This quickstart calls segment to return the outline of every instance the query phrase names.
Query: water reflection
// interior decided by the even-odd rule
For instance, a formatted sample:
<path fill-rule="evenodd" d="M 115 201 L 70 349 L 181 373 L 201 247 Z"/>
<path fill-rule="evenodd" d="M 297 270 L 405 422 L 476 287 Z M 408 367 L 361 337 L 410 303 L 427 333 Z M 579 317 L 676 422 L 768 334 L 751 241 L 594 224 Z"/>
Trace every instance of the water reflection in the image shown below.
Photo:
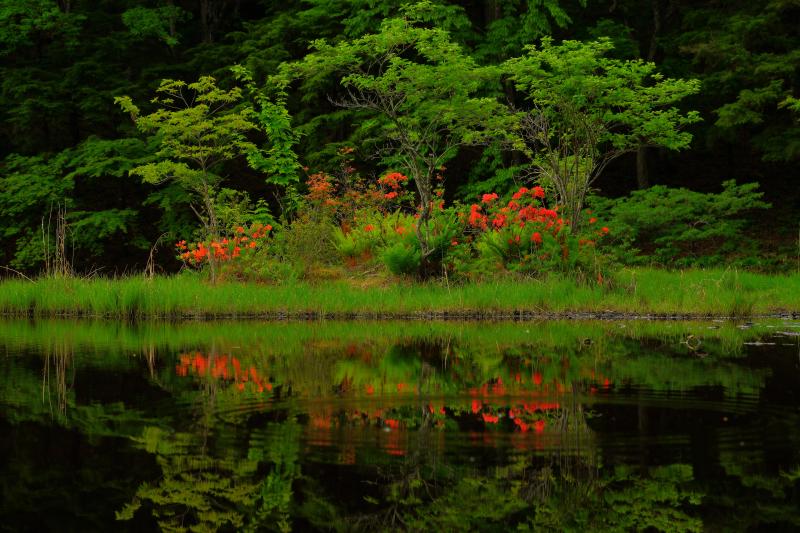
<path fill-rule="evenodd" d="M 570 323 L 534 324 L 157 324 L 0 322 L 0 428 L 0 448 L 10 460 L 0 473 L 5 492 L 0 515 L 13 528 L 48 529 L 34 507 L 81 510 L 66 529 L 257 530 L 321 529 L 352 530 L 665 530 L 792 528 L 798 526 L 800 372 L 795 324 L 775 321 L 743 329 L 734 324 Z M 51 491 L 41 491 L 42 462 L 60 491 L 88 491 L 96 495 L 91 505 L 65 499 L 63 508 Z M 57 442 L 68 434 L 76 444 L 72 454 L 53 454 L 39 447 L 19 448 L 17 441 Z M 67 473 L 88 463 L 94 475 L 74 480 Z M 119 460 L 140 465 L 120 476 Z"/>

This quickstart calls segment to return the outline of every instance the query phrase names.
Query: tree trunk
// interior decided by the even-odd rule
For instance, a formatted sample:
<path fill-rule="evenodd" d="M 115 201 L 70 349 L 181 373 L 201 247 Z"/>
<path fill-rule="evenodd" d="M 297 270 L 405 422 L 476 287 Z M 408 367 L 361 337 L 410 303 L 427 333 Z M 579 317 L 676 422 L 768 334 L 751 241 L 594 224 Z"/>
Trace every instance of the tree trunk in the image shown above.
<path fill-rule="evenodd" d="M 216 264 L 215 249 L 211 244 L 218 240 L 219 228 L 214 206 L 214 201 L 211 189 L 206 182 L 203 189 L 203 201 L 206 212 L 208 222 L 206 231 L 209 242 L 209 265 L 211 281 L 212 285 L 216 283 Z"/>
<path fill-rule="evenodd" d="M 636 166 L 637 184 L 639 189 L 645 189 L 650 187 L 650 176 L 648 162 L 648 151 L 647 147 L 641 146 L 637 149 L 636 156 Z"/>
<path fill-rule="evenodd" d="M 420 246 L 423 259 L 431 253 L 427 231 L 427 223 L 430 218 L 430 212 L 431 195 L 429 183 L 425 183 L 425 179 L 415 178 L 419 195 L 419 216 L 415 226 L 415 230 Z"/>
<path fill-rule="evenodd" d="M 486 0 L 484 6 L 484 29 L 487 30 L 491 23 L 499 19 L 501 15 L 500 2 L 497 0 Z"/>
<path fill-rule="evenodd" d="M 653 62 L 656 58 L 658 50 L 658 39 L 660 35 L 662 26 L 662 11 L 661 0 L 651 0 L 650 4 L 651 8 L 653 27 L 646 54 L 642 54 L 648 62 Z M 640 146 L 637 150 L 636 173 L 637 171 L 637 184 L 639 189 L 645 189 L 651 186 L 651 180 L 648 162 L 649 150 L 644 146 Z"/>

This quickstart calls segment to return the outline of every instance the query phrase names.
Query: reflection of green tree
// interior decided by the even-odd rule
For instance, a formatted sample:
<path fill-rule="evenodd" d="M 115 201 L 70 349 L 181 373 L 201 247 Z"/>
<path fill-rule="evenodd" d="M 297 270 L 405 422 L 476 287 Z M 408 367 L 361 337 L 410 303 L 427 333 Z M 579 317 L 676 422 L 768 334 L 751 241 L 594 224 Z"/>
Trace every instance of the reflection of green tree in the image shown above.
<path fill-rule="evenodd" d="M 144 424 L 155 424 L 156 420 L 137 409 L 127 406 L 122 402 L 92 403 L 77 403 L 75 391 L 75 377 L 81 359 L 75 357 L 70 345 L 48 346 L 42 357 L 40 370 L 28 365 L 26 358 L 5 358 L 0 360 L 0 402 L 4 407 L 2 414 L 5 419 L 14 425 L 26 422 L 36 422 L 44 425 L 57 424 L 67 429 L 77 430 L 91 440 L 103 437 L 127 437 L 138 432 Z M 103 363 L 108 371 L 119 371 L 130 368 L 130 361 L 126 358 L 110 358 Z"/>
<path fill-rule="evenodd" d="M 770 523 L 775 530 L 800 530 L 800 464 L 796 463 L 785 468 L 768 467 L 761 451 L 746 450 L 737 452 L 722 450 L 719 456 L 719 462 L 726 475 L 725 484 L 727 489 L 723 492 L 710 493 L 704 502 L 708 506 L 719 510 L 717 527 L 721 530 L 730 531 L 748 531 L 761 528 Z M 793 436 L 796 442 L 798 428 L 796 418 L 792 427 L 784 427 L 783 437 Z M 796 457 L 799 451 L 795 450 Z"/>
<path fill-rule="evenodd" d="M 293 482 L 300 476 L 299 457 L 301 428 L 293 419 L 279 425 L 273 435 L 253 434 L 248 459 L 262 462 L 266 459 L 273 465 L 271 471 L 262 481 L 256 506 L 256 512 L 251 524 L 272 529 L 272 524 L 283 532 L 290 529 L 290 510 L 293 494 Z"/>
<path fill-rule="evenodd" d="M 133 501 L 116 514 L 119 520 L 131 520 L 137 511 L 145 505 L 151 509 L 161 528 L 166 531 L 216 531 L 220 529 L 252 530 L 261 529 L 286 531 L 290 529 L 290 508 L 292 501 L 292 484 L 300 474 L 298 463 L 300 428 L 295 421 L 276 424 L 271 432 L 262 431 L 253 434 L 247 455 L 243 457 L 235 456 L 230 449 L 222 449 L 219 456 L 212 455 L 193 433 L 168 433 L 157 428 L 148 427 L 137 441 L 146 451 L 155 455 L 162 472 L 162 478 L 156 483 L 145 483 L 140 486 Z M 270 464 L 269 474 L 261 474 L 263 464 Z"/>
<path fill-rule="evenodd" d="M 577 453 L 552 454 L 542 457 L 526 454 L 512 456 L 508 464 L 486 469 L 462 463 L 447 463 L 441 453 L 433 453 L 429 442 L 424 441 L 399 464 L 383 468 L 380 489 L 365 497 L 364 511 L 349 514 L 343 509 L 338 509 L 321 494 L 304 493 L 303 497 L 308 503 L 300 509 L 301 516 L 316 526 L 345 531 L 357 530 L 464 531 L 530 530 L 535 531 L 701 531 L 702 523 L 696 515 L 702 497 L 693 484 L 692 467 L 679 464 L 640 470 L 625 467 L 601 468 L 596 461 L 598 455 L 590 450 Z"/>
<path fill-rule="evenodd" d="M 653 468 L 641 473 L 627 467 L 618 467 L 598 479 L 595 483 L 588 485 L 565 479 L 555 485 L 555 489 L 549 497 L 533 506 L 533 515 L 526 523 L 525 530 L 566 531 L 702 531 L 702 523 L 700 519 L 689 514 L 692 508 L 700 504 L 702 495 L 689 488 L 693 478 L 691 466 L 674 463 L 668 466 Z"/>

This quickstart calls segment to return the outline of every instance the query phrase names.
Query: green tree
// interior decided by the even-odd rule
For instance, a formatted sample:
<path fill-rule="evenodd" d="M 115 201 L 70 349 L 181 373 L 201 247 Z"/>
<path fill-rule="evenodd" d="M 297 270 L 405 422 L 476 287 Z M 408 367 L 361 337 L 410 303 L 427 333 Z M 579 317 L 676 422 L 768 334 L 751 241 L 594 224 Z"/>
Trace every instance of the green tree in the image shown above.
<path fill-rule="evenodd" d="M 797 96 L 797 85 L 800 72 L 800 31 L 797 23 L 798 3 L 792 0 L 774 0 L 758 3 L 736 0 L 719 5 L 704 3 L 683 8 L 682 28 L 672 39 L 676 49 L 689 56 L 693 73 L 702 81 L 704 94 L 715 116 L 710 138 L 744 145 L 749 150 L 754 148 L 764 161 L 787 162 L 800 160 L 800 124 L 790 112 L 791 98 Z"/>
<path fill-rule="evenodd" d="M 53 232 L 56 225 L 56 212 L 59 208 L 65 211 L 68 232 L 66 244 L 77 267 L 83 269 L 104 261 L 112 250 L 127 250 L 129 255 L 131 246 L 145 250 L 149 244 L 142 235 L 138 216 L 143 195 L 136 195 L 136 187 L 125 178 L 129 170 L 151 160 L 152 154 L 147 145 L 138 139 L 104 140 L 92 137 L 73 149 L 67 149 L 53 155 L 22 156 L 14 154 L 6 158 L 0 165 L 0 231 L 0 241 L 6 245 L 0 254 L 0 262 L 7 262 L 18 269 L 33 270 L 43 264 L 47 248 L 52 249 Z M 79 193 L 87 189 L 96 194 L 96 198 L 87 198 Z"/>
<path fill-rule="evenodd" d="M 580 229 L 582 208 L 590 187 L 610 162 L 626 153 L 633 152 L 644 146 L 661 146 L 674 150 L 688 147 L 692 137 L 683 127 L 699 120 L 697 112 L 684 113 L 674 106 L 680 99 L 699 91 L 698 81 L 665 78 L 657 72 L 655 64 L 638 60 L 620 60 L 605 56 L 614 47 L 608 39 L 585 43 L 570 40 L 557 45 L 550 39 L 544 39 L 539 47 L 529 46 L 527 55 L 507 61 L 503 68 L 526 98 L 529 109 L 520 113 L 521 134 L 538 180 L 553 189 L 567 219 L 571 221 L 574 232 Z"/>
<path fill-rule="evenodd" d="M 448 32 L 426 24 L 435 8 L 430 2 L 423 2 L 405 9 L 405 17 L 385 20 L 380 32 L 334 45 L 321 41 L 313 43 L 314 51 L 299 62 L 286 64 L 281 71 L 285 81 L 300 78 L 308 79 L 306 86 L 321 82 L 329 76 L 336 76 L 342 89 L 330 98 L 337 106 L 365 112 L 358 127 L 376 143 L 386 165 L 404 171 L 414 182 L 418 197 L 419 217 L 415 228 L 424 262 L 434 252 L 428 227 L 436 177 L 446 163 L 456 155 L 460 146 L 484 143 L 511 128 L 510 115 L 492 94 L 499 79 L 497 68 L 479 66 L 451 39 Z"/>
<path fill-rule="evenodd" d="M 150 8 L 138 6 L 125 11 L 122 15 L 122 21 L 132 36 L 138 39 L 156 38 L 162 41 L 171 48 L 179 43 L 180 36 L 177 31 L 176 26 L 177 22 L 186 17 L 186 13 L 168 0 L 167 5 L 154 8 Z"/>
<path fill-rule="evenodd" d="M 157 111 L 144 116 L 128 96 L 119 97 L 115 100 L 132 118 L 142 132 L 155 134 L 159 141 L 158 161 L 133 168 L 129 173 L 141 176 L 145 182 L 155 184 L 169 181 L 177 183 L 197 199 L 191 207 L 202 224 L 206 239 L 217 239 L 220 229 L 215 202 L 223 176 L 219 173 L 223 163 L 257 151 L 256 145 L 247 139 L 247 134 L 257 129 L 252 108 L 237 106 L 242 100 L 241 88 L 234 88 L 227 91 L 218 87 L 213 77 L 206 76 L 193 83 L 174 80 L 163 80 L 152 102 L 161 106 Z M 213 281 L 215 278 L 215 262 L 212 257 L 209 262 Z"/>
<path fill-rule="evenodd" d="M 552 33 L 556 29 L 566 28 L 572 21 L 566 8 L 567 2 L 560 0 L 488 0 L 483 3 L 482 26 L 484 30 L 482 37 L 475 46 L 476 57 L 486 60 L 505 59 L 520 54 L 526 45 Z M 587 0 L 577 0 L 578 6 L 585 7 Z"/>

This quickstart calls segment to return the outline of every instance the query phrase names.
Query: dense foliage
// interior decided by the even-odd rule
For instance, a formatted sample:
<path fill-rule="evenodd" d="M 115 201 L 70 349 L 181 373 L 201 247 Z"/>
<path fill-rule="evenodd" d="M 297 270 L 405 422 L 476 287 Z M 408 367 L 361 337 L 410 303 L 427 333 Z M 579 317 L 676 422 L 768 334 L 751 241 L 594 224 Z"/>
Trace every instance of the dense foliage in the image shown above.
<path fill-rule="evenodd" d="M 393 273 L 477 275 L 492 260 L 504 270 L 534 272 L 544 267 L 529 263 L 534 251 L 508 248 L 509 225 L 480 232 L 468 220 L 484 194 L 498 194 L 505 209 L 519 187 L 544 187 L 543 208 L 556 209 L 566 229 L 558 234 L 563 265 L 596 275 L 600 259 L 587 257 L 585 244 L 598 227 L 609 227 L 605 255 L 623 263 L 726 264 L 733 258 L 745 265 L 785 269 L 795 265 L 798 193 L 791 177 L 800 157 L 800 54 L 800 6 L 789 0 L 759 2 L 586 0 L 309 0 L 304 2 L 140 0 L 7 0 L 0 11 L 0 264 L 33 274 L 51 266 L 53 254 L 62 254 L 78 273 L 100 268 L 116 273 L 157 267 L 174 272 L 186 261 L 168 244 L 186 240 L 203 249 L 242 237 L 237 228 L 275 227 L 258 248 L 238 251 L 234 276 L 274 279 L 317 274 L 333 265 L 383 264 Z M 331 185 L 330 206 L 313 199 L 320 180 Z M 378 182 L 394 172 L 409 178 L 398 191 Z M 527 226 L 518 230 L 540 235 L 545 248 L 552 233 Z M 211 273 L 232 271 L 207 253 Z M 609 199 L 593 201 L 593 213 L 586 212 L 585 200 L 597 193 Z M 770 260 L 758 261 L 765 248 Z"/>

